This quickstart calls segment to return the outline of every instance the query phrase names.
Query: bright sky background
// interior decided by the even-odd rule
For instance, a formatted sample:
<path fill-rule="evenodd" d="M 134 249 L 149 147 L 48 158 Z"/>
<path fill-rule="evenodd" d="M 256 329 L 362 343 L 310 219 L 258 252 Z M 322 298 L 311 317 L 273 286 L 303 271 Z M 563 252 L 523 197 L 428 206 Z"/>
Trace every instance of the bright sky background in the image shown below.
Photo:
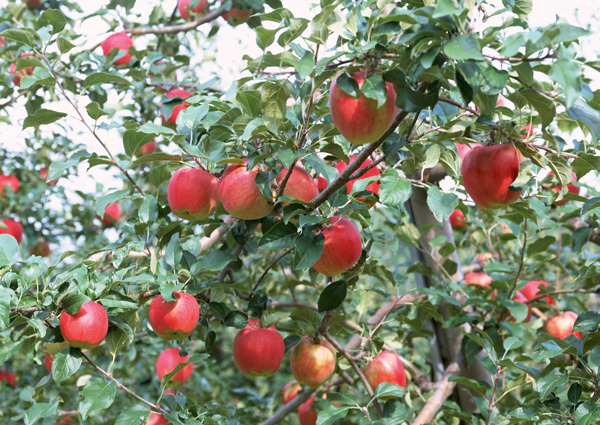
<path fill-rule="evenodd" d="M 255 58 L 262 53 L 256 45 L 254 33 L 245 25 L 232 28 L 219 19 L 221 27 L 217 41 L 216 62 L 205 66 L 206 71 L 217 73 L 222 77 L 225 90 L 236 79 L 244 65 L 242 57 L 245 53 Z M 534 0 L 534 8 L 530 18 L 531 27 L 545 26 L 553 22 L 558 18 L 565 19 L 573 24 L 596 29 L 600 16 L 597 0 L 577 0 L 573 1 L 557 0 Z M 120 181 L 116 179 L 108 180 L 105 172 L 98 166 L 87 173 L 83 163 L 79 169 L 79 175 L 60 180 L 61 185 L 86 192 L 96 191 L 96 182 L 101 181 L 105 184 L 104 192 L 120 188 Z M 0 123 L 0 142 L 17 151 L 23 147 L 23 137 L 31 136 L 32 129 L 21 131 L 21 121 L 24 117 L 24 110 L 14 108 L 10 116 L 16 118 L 13 125 Z M 88 34 L 88 39 L 84 46 L 93 46 L 104 39 L 109 28 L 100 17 L 84 21 L 82 28 L 76 29 L 77 33 Z M 311 17 L 310 6 L 312 2 L 308 0 L 282 0 L 285 7 L 289 9 L 298 17 Z M 139 2 L 133 12 L 149 13 L 154 5 L 161 3 L 169 14 L 174 8 L 178 0 L 148 0 Z M 115 130 L 101 136 L 108 144 L 112 153 L 122 152 L 122 142 L 119 133 Z M 87 144 L 89 152 L 105 153 L 99 144 L 86 132 L 78 136 L 78 141 Z M 85 12 L 90 14 L 97 10 L 101 4 L 107 4 L 106 0 L 101 1 L 81 1 L 80 3 Z M 591 36 L 583 45 L 586 56 L 597 56 L 600 46 L 593 44 Z M 64 111 L 73 116 L 73 111 L 64 101 L 51 105 L 52 109 Z M 138 48 L 144 47 L 144 38 L 140 37 L 134 42 Z M 75 128 L 82 129 L 74 118 L 70 122 Z M 209 26 L 200 29 L 207 32 Z M 600 80 L 599 76 L 595 74 L 594 79 Z"/>

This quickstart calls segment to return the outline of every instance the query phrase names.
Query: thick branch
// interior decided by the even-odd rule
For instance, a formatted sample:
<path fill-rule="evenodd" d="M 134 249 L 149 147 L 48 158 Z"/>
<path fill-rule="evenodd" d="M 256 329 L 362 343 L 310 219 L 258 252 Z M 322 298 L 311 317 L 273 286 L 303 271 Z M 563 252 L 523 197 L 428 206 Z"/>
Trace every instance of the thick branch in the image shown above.
<path fill-rule="evenodd" d="M 205 23 L 215 20 L 226 12 L 225 10 L 219 9 L 197 18 L 192 21 L 181 24 L 166 26 L 162 26 L 133 28 L 126 31 L 134 35 L 157 34 L 171 34 L 188 31 L 192 30 Z"/>

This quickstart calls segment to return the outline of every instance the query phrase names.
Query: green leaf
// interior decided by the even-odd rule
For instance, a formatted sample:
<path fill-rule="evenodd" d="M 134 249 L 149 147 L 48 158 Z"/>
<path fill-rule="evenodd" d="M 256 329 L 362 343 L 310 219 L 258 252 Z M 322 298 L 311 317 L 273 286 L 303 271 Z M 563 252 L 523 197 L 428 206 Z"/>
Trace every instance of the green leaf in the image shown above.
<path fill-rule="evenodd" d="M 29 408 L 24 412 L 26 425 L 32 425 L 38 422 L 40 419 L 52 417 L 56 416 L 59 401 L 58 397 L 54 402 L 48 403 L 35 403 Z"/>
<path fill-rule="evenodd" d="M 50 25 L 52 28 L 52 34 L 56 34 L 60 32 L 64 29 L 67 24 L 67 19 L 61 11 L 57 9 L 47 9 L 40 15 L 39 22 L 40 26 L 45 26 Z"/>
<path fill-rule="evenodd" d="M 590 353 L 588 357 L 588 364 L 590 367 L 594 372 L 594 373 L 599 374 L 600 372 L 600 346 L 596 346 Z"/>
<path fill-rule="evenodd" d="M 88 114 L 92 119 L 97 120 L 101 117 L 105 115 L 108 115 L 108 113 L 101 109 L 100 106 L 98 102 L 93 101 L 86 105 L 86 110 Z"/>
<path fill-rule="evenodd" d="M 153 224 L 158 218 L 158 203 L 155 197 L 152 195 L 147 194 L 142 203 L 138 211 L 138 216 L 141 222 L 144 223 L 152 222 Z"/>
<path fill-rule="evenodd" d="M 372 99 L 377 101 L 377 108 L 381 108 L 385 104 L 387 100 L 387 87 L 385 82 L 381 76 L 377 74 L 372 74 L 366 78 L 361 88 L 361 90 L 365 97 Z"/>
<path fill-rule="evenodd" d="M 138 309 L 139 305 L 138 299 L 129 297 L 116 292 L 111 292 L 98 301 L 106 308 L 119 308 L 127 310 L 128 309 Z"/>
<path fill-rule="evenodd" d="M 116 383 L 112 381 L 106 382 L 102 379 L 98 378 L 91 378 L 81 391 L 80 394 L 79 410 L 83 420 L 87 419 L 89 413 L 95 410 L 104 409 L 109 407 L 113 404 L 117 387 Z"/>
<path fill-rule="evenodd" d="M 13 295 L 13 291 L 0 285 L 0 331 L 4 331 L 8 327 L 9 323 L 9 319 L 11 300 Z M 0 234 L 0 246 L 2 246 L 2 239 Z"/>
<path fill-rule="evenodd" d="M 556 368 L 551 370 L 545 375 L 540 378 L 537 383 L 537 390 L 540 394 L 540 397 L 542 401 L 546 399 L 557 387 L 566 384 L 568 381 L 568 374 L 558 368 Z"/>
<path fill-rule="evenodd" d="M 59 49 L 62 54 L 69 52 L 71 50 L 76 47 L 76 46 L 67 39 L 63 37 L 58 37 L 57 42 Z"/>
<path fill-rule="evenodd" d="M 131 82 L 124 78 L 119 75 L 103 72 L 98 72 L 90 75 L 83 81 L 83 85 L 86 89 L 98 84 L 109 83 L 131 85 Z"/>
<path fill-rule="evenodd" d="M 308 19 L 300 18 L 291 18 L 288 23 L 288 29 L 281 34 L 278 39 L 278 43 L 281 47 L 286 48 L 292 41 L 301 36 L 304 31 L 308 26 L 310 22 Z"/>
<path fill-rule="evenodd" d="M 18 248 L 18 243 L 16 239 L 11 235 L 5 234 L 0 234 L 0 266 L 9 266 L 13 265 L 16 261 L 18 257 L 19 253 Z"/>
<path fill-rule="evenodd" d="M 230 327 L 234 327 L 238 329 L 243 329 L 248 323 L 248 316 L 240 311 L 235 310 L 227 313 L 224 320 L 224 324 Z"/>
<path fill-rule="evenodd" d="M 61 352 L 57 353 L 53 358 L 51 371 L 52 379 L 59 385 L 73 375 L 80 369 L 83 359 L 79 351 L 71 349 L 65 353 Z"/>
<path fill-rule="evenodd" d="M 475 36 L 472 32 L 467 32 L 469 33 L 459 35 L 444 44 L 444 53 L 450 58 L 458 61 L 477 60 L 483 60 L 484 58 L 481 52 L 481 48 Z"/>
<path fill-rule="evenodd" d="M 581 66 L 575 57 L 571 54 L 567 48 L 561 46 L 559 49 L 559 59 L 553 63 L 548 76 L 563 87 L 562 88 L 565 95 L 565 103 L 567 109 L 571 108 L 580 97 L 582 92 L 582 79 L 581 81 L 582 71 Z"/>
<path fill-rule="evenodd" d="M 517 92 L 517 94 L 525 98 L 528 103 L 537 111 L 540 117 L 542 124 L 543 129 L 552 123 L 556 115 L 556 107 L 553 101 L 542 94 L 528 89 Z"/>
<path fill-rule="evenodd" d="M 261 98 L 261 105 L 265 124 L 270 131 L 277 133 L 286 115 L 286 102 L 289 96 L 285 87 L 286 82 L 270 82 L 262 87 Z"/>
<path fill-rule="evenodd" d="M 360 89 L 357 81 L 348 74 L 346 71 L 337 76 L 336 83 L 338 88 L 351 97 L 358 99 L 360 95 Z"/>
<path fill-rule="evenodd" d="M 121 314 L 118 318 L 111 316 L 112 321 L 111 322 L 114 326 L 109 327 L 109 330 L 105 339 L 108 348 L 111 354 L 114 355 L 119 351 L 131 343 L 133 339 L 133 333 L 139 321 L 139 316 L 136 310 Z M 123 322 L 118 322 L 114 319 L 119 319 Z M 127 328 L 123 325 L 127 325 Z"/>
<path fill-rule="evenodd" d="M 428 191 L 427 204 L 437 220 L 443 222 L 448 219 L 457 206 L 459 201 L 457 195 L 449 193 L 442 193 L 438 187 L 432 186 Z"/>
<path fill-rule="evenodd" d="M 321 233 L 316 234 L 311 231 L 303 231 L 303 233 L 295 237 L 295 247 L 296 247 L 293 259 L 294 270 L 309 268 L 318 260 L 323 252 L 325 238 Z"/>
<path fill-rule="evenodd" d="M 16 29 L 9 29 L 2 31 L 0 35 L 7 40 L 11 40 L 28 46 L 34 48 L 36 41 L 41 41 L 40 37 L 34 30 Z"/>
<path fill-rule="evenodd" d="M 122 413 L 118 417 L 114 425 L 138 425 L 150 416 L 151 412 L 147 407 L 139 406 L 135 406 L 137 407 L 123 409 Z"/>
<path fill-rule="evenodd" d="M 294 241 L 297 235 L 297 227 L 290 223 L 270 221 L 263 222 L 262 231 L 262 236 L 259 242 L 259 246 L 263 249 L 278 250 L 294 247 Z"/>
<path fill-rule="evenodd" d="M 374 391 L 374 398 L 392 397 L 396 397 L 400 398 L 403 397 L 406 392 L 406 388 L 404 388 L 396 384 L 391 383 L 387 382 L 381 382 Z"/>
<path fill-rule="evenodd" d="M 456 0 L 437 0 L 436 6 L 434 12 L 432 16 L 435 18 L 439 18 L 447 16 L 459 16 L 463 13 L 464 9 L 457 4 Z"/>
<path fill-rule="evenodd" d="M 586 125 L 592 133 L 593 138 L 592 142 L 597 142 L 600 138 L 600 112 L 592 107 L 581 98 L 575 101 L 571 107 L 567 109 L 569 117 Z"/>
<path fill-rule="evenodd" d="M 457 68 L 455 71 L 455 77 L 456 83 L 458 87 L 464 102 L 467 106 L 473 99 L 474 91 L 470 84 L 466 80 L 462 72 Z"/>
<path fill-rule="evenodd" d="M 228 251 L 217 251 L 213 250 L 204 255 L 197 264 L 198 268 L 205 269 L 211 271 L 219 271 L 232 261 L 235 261 L 237 258 Z"/>
<path fill-rule="evenodd" d="M 598 424 L 600 417 L 600 406 L 598 403 L 594 403 L 587 401 L 578 406 L 575 412 L 574 419 L 575 425 L 587 425 Z"/>
<path fill-rule="evenodd" d="M 267 307 L 268 298 L 265 292 L 260 290 L 254 294 L 249 302 L 248 307 L 249 317 L 256 318 L 260 318 Z"/>
<path fill-rule="evenodd" d="M 583 390 L 583 389 L 582 385 L 578 382 L 574 382 L 570 387 L 568 391 L 568 399 L 574 404 L 576 404 L 579 400 L 582 394 Z"/>
<path fill-rule="evenodd" d="M 318 414 L 316 425 L 328 425 L 336 423 L 337 421 L 346 417 L 351 407 L 346 406 L 337 407 L 332 405 L 321 411 Z"/>
<path fill-rule="evenodd" d="M 83 303 L 90 301 L 89 297 L 83 294 L 79 293 L 71 293 L 65 297 L 62 301 L 62 306 L 66 313 L 73 315 L 78 313 Z"/>
<path fill-rule="evenodd" d="M 514 0 L 513 7 L 512 5 L 513 12 L 517 14 L 517 15 L 524 16 L 528 15 L 532 11 L 533 7 L 533 3 L 532 0 Z"/>
<path fill-rule="evenodd" d="M 164 258 L 167 264 L 173 268 L 176 268 L 179 264 L 181 260 L 183 254 L 178 232 L 171 237 L 170 241 L 165 250 L 165 254 L 163 258 Z"/>
<path fill-rule="evenodd" d="M 138 133 L 144 133 L 156 135 L 173 135 L 177 133 L 170 128 L 159 125 L 152 123 L 146 123 L 138 129 Z"/>
<path fill-rule="evenodd" d="M 108 205 L 117 201 L 124 198 L 129 192 L 128 190 L 119 190 L 110 193 L 106 195 L 98 197 L 95 203 L 95 211 L 98 216 L 103 217 L 105 209 Z"/>
<path fill-rule="evenodd" d="M 348 284 L 345 280 L 341 280 L 333 282 L 326 286 L 320 295 L 318 302 L 318 308 L 319 312 L 323 312 L 336 309 L 341 306 L 345 299 L 347 295 Z"/>
<path fill-rule="evenodd" d="M 29 116 L 24 119 L 23 125 L 23 129 L 30 127 L 38 127 L 38 126 L 50 124 L 68 115 L 65 113 L 55 111 L 46 109 L 38 109 L 34 114 Z"/>
<path fill-rule="evenodd" d="M 381 203 L 387 206 L 395 207 L 403 205 L 410 197 L 412 193 L 412 185 L 405 177 L 401 175 L 399 171 L 393 168 L 388 168 L 382 175 L 380 179 L 381 186 L 379 192 L 379 198 Z"/>

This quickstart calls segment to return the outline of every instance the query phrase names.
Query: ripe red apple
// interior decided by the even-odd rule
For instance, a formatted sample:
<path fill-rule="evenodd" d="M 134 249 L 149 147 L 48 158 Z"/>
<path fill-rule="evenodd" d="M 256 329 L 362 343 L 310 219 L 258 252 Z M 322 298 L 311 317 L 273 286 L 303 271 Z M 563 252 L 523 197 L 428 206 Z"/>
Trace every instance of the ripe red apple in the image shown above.
<path fill-rule="evenodd" d="M 253 13 L 252 9 L 241 10 L 234 7 L 231 10 L 223 14 L 222 16 L 230 25 L 235 26 L 239 25 L 243 23 L 247 22 Z M 222 3 L 225 1 L 223 0 Z"/>
<path fill-rule="evenodd" d="M 249 319 L 249 322 L 244 329 L 239 330 L 233 342 L 233 351 L 234 361 L 242 373 L 248 378 L 263 377 L 269 377 L 275 374 L 278 370 L 283 360 L 285 352 L 285 346 L 283 338 L 280 333 L 276 331 L 274 327 L 266 329 L 260 327 L 258 321 L 254 319 Z"/>
<path fill-rule="evenodd" d="M 521 137 L 524 139 L 526 139 L 530 137 L 533 133 L 534 132 L 534 128 L 533 124 L 529 124 L 521 128 L 521 133 L 522 133 Z"/>
<path fill-rule="evenodd" d="M 26 67 L 18 71 L 16 69 L 17 65 L 16 63 L 12 63 L 9 68 L 9 73 L 17 75 L 13 78 L 13 82 L 15 86 L 20 86 L 21 79 L 25 76 L 32 76 L 34 72 L 34 67 Z M 35 54 L 31 52 L 25 52 L 20 55 L 22 57 L 31 56 Z"/>
<path fill-rule="evenodd" d="M 30 248 L 30 255 L 35 256 L 43 257 L 47 257 L 49 256 L 51 252 L 50 247 L 48 242 L 44 240 L 38 240 L 34 246 Z"/>
<path fill-rule="evenodd" d="M 342 217 L 334 216 L 329 219 L 329 225 L 322 232 L 325 238 L 324 249 L 320 257 L 313 266 L 314 269 L 323 274 L 331 277 L 336 276 L 350 269 L 360 258 L 362 254 L 362 245 L 361 236 L 357 228 L 349 219 Z"/>
<path fill-rule="evenodd" d="M 178 365 L 185 363 L 189 360 L 189 356 L 180 356 L 178 348 L 170 348 L 163 351 L 159 356 L 156 363 L 156 367 L 157 375 L 159 379 L 175 370 Z M 177 388 L 189 379 L 193 371 L 193 363 L 190 363 L 174 375 L 169 382 L 169 386 L 173 388 Z"/>
<path fill-rule="evenodd" d="M 7 384 L 12 387 L 16 387 L 16 374 L 10 372 L 3 369 L 0 369 L 0 382 L 6 381 Z"/>
<path fill-rule="evenodd" d="M 449 216 L 450 223 L 452 228 L 458 230 L 464 230 L 467 228 L 467 224 L 465 220 L 465 217 L 462 211 L 458 209 L 454 209 L 454 210 L 450 217 Z"/>
<path fill-rule="evenodd" d="M 140 149 L 139 152 L 142 155 L 153 153 L 154 153 L 157 147 L 157 142 L 155 141 L 144 144 Z"/>
<path fill-rule="evenodd" d="M 381 383 L 385 382 L 399 385 L 405 388 L 406 386 L 406 376 L 403 364 L 398 356 L 394 353 L 390 351 L 382 351 L 376 358 L 371 361 L 363 368 L 363 372 L 374 392 Z"/>
<path fill-rule="evenodd" d="M 558 314 L 548 318 L 545 322 L 544 326 L 547 333 L 557 338 L 564 339 L 570 335 L 574 335 L 581 340 L 582 336 L 582 332 L 577 332 L 573 333 L 573 327 L 577 319 L 577 314 L 571 311 L 566 311 L 566 312 Z"/>
<path fill-rule="evenodd" d="M 110 51 L 115 48 L 123 52 L 117 55 L 123 54 L 124 55 L 113 61 L 113 65 L 127 65 L 131 62 L 132 57 L 129 52 L 129 48 L 133 46 L 133 41 L 129 35 L 125 32 L 118 32 L 107 37 L 101 44 L 101 46 L 104 56 L 107 56 Z"/>
<path fill-rule="evenodd" d="M 184 20 L 188 20 L 192 14 L 200 15 L 205 13 L 208 8 L 208 0 L 178 0 L 177 7 L 180 15 Z"/>
<path fill-rule="evenodd" d="M 361 91 L 359 97 L 355 98 L 346 93 L 338 86 L 337 81 L 341 73 L 338 73 L 334 78 L 331 84 L 329 96 L 329 104 L 334 125 L 349 142 L 361 145 L 377 141 L 388 129 L 394 120 L 398 112 L 396 105 L 396 92 L 392 83 L 386 82 L 387 97 L 384 105 L 378 108 L 376 100 L 368 98 Z M 365 78 L 364 72 L 356 72 L 351 77 L 358 83 L 359 89 L 363 86 Z"/>
<path fill-rule="evenodd" d="M 45 353 L 44 360 L 44 364 L 46 369 L 48 373 L 51 373 L 51 369 L 53 361 L 54 355 L 53 355 L 49 353 Z"/>
<path fill-rule="evenodd" d="M 254 167 L 252 170 L 248 171 L 245 165 L 232 164 L 226 169 L 219 181 L 218 190 L 221 202 L 226 211 L 234 217 L 247 220 L 253 220 L 263 218 L 272 212 L 274 206 L 270 203 L 270 199 L 263 194 L 255 182 L 256 177 L 258 173 L 258 167 Z"/>
<path fill-rule="evenodd" d="M 516 292 L 516 293 L 514 297 L 514 301 L 519 302 L 526 303 L 527 299 L 521 292 Z M 523 323 L 526 323 L 530 321 L 531 317 L 531 307 L 528 303 L 527 305 L 528 313 L 526 317 L 523 321 Z M 509 317 L 511 318 L 507 320 L 513 321 L 511 322 L 516 322 L 516 319 L 513 317 Z M 508 309 L 509 313 L 510 315 L 510 309 Z"/>
<path fill-rule="evenodd" d="M 17 241 L 17 243 L 21 243 L 23 236 L 24 229 L 22 225 L 18 222 L 11 219 L 7 219 L 0 221 L 6 226 L 6 230 L 0 226 L 0 234 L 8 234 L 14 237 Z"/>
<path fill-rule="evenodd" d="M 483 287 L 487 289 L 491 289 L 491 284 L 493 280 L 490 276 L 485 273 L 481 272 L 470 272 L 465 275 L 465 280 L 466 284 L 475 285 Z"/>
<path fill-rule="evenodd" d="M 13 192 L 17 192 L 20 186 L 19 181 L 17 177 L 13 175 L 0 175 L 0 196 L 6 196 L 6 186 L 8 186 Z"/>
<path fill-rule="evenodd" d="M 121 216 L 122 214 L 122 210 L 119 204 L 115 202 L 108 205 L 105 209 L 104 215 L 101 219 L 104 224 L 108 226 L 114 226 Z"/>
<path fill-rule="evenodd" d="M 318 188 L 312 176 L 303 168 L 299 166 L 295 166 L 289 179 L 288 180 L 283 192 L 283 195 L 291 197 L 308 203 L 318 195 Z M 287 167 L 280 171 L 275 180 L 277 185 L 281 185 L 288 171 Z"/>
<path fill-rule="evenodd" d="M 325 189 L 328 185 L 328 184 L 327 180 L 323 177 L 319 176 L 318 179 L 317 187 L 319 191 L 321 191 Z"/>
<path fill-rule="evenodd" d="M 199 220 L 205 220 L 215 212 L 219 204 L 219 183 L 216 177 L 205 171 L 197 168 L 189 168 L 185 167 L 177 170 L 172 176 L 168 185 L 168 199 L 169 205 L 173 213 L 178 217 L 192 221 Z"/>
<path fill-rule="evenodd" d="M 87 301 L 81 307 L 79 311 L 75 314 L 71 315 L 63 311 L 60 318 L 60 330 L 63 337 L 72 347 L 90 349 L 100 344 L 104 339 L 108 330 L 108 319 L 106 311 L 102 305 L 93 301 Z"/>
<path fill-rule="evenodd" d="M 171 128 L 176 128 L 176 121 L 178 116 L 181 111 L 187 109 L 189 103 L 184 101 L 193 94 L 192 93 L 179 89 L 171 89 L 164 95 L 168 98 L 175 99 L 181 99 L 181 103 L 178 104 L 171 109 L 169 105 L 174 104 L 171 101 L 161 106 L 161 118 L 164 125 Z M 165 118 L 163 111 L 163 108 L 165 113 L 170 113 L 169 118 Z"/>
<path fill-rule="evenodd" d="M 289 381 L 284 387 L 282 393 L 282 404 L 284 405 L 288 403 L 296 397 L 298 393 L 302 390 L 302 386 L 295 381 Z"/>
<path fill-rule="evenodd" d="M 191 334 L 195 329 L 199 319 L 199 304 L 193 296 L 187 293 L 181 292 L 174 292 L 173 295 L 176 299 L 175 301 L 164 302 L 164 298 L 160 295 L 154 298 L 151 303 L 149 309 L 149 317 L 150 323 L 155 333 L 161 338 L 168 341 L 173 340 L 180 340 L 185 338 Z"/>
<path fill-rule="evenodd" d="M 457 143 L 456 145 L 459 157 L 463 160 L 464 160 L 465 155 L 474 148 L 482 146 L 480 143 L 475 143 L 473 142 L 468 145 L 460 143 Z"/>
<path fill-rule="evenodd" d="M 567 187 L 569 193 L 572 193 L 578 195 L 580 192 L 580 187 L 576 186 L 572 184 L 568 184 Z M 569 201 L 566 199 L 562 199 L 558 201 L 554 201 L 553 205 L 557 206 L 561 206 L 567 203 Z M 551 187 L 551 190 L 555 193 L 559 192 L 561 188 L 560 184 L 556 184 Z M 572 176 L 572 181 L 575 182 L 577 181 L 577 177 L 575 173 L 573 171 Z M 547 176 L 552 175 L 554 175 L 554 171 L 550 171 Z"/>
<path fill-rule="evenodd" d="M 158 413 L 152 412 L 150 416 L 146 421 L 145 424 L 148 425 L 167 425 L 171 422 L 165 418 L 164 417 L 164 416 Z"/>
<path fill-rule="evenodd" d="M 304 336 L 298 344 L 292 348 L 290 355 L 290 364 L 293 376 L 299 384 L 308 386 L 315 389 L 329 379 L 335 370 L 336 362 L 336 354 L 332 345 L 325 340 L 321 340 L 316 344 L 311 337 Z"/>
<path fill-rule="evenodd" d="M 311 398 L 305 402 L 300 405 L 298 409 L 298 418 L 301 425 L 316 425 L 318 416 L 318 413 L 314 405 L 313 399 Z"/>
<path fill-rule="evenodd" d="M 501 145 L 484 146 L 473 148 L 465 157 L 462 164 L 461 172 L 465 189 L 478 206 L 489 209 L 497 209 L 516 201 L 521 195 L 522 191 L 514 192 L 510 191 L 509 187 L 515 180 L 519 173 L 519 165 L 523 158 L 516 148 L 508 144 L 499 144 Z"/>
<path fill-rule="evenodd" d="M 58 181 L 58 179 L 50 180 L 52 181 L 47 181 L 47 179 L 49 175 L 49 166 L 45 166 L 40 169 L 40 178 L 45 181 L 48 186 L 52 185 L 56 185 Z"/>
<path fill-rule="evenodd" d="M 373 167 L 367 172 L 362 176 L 357 179 L 352 179 L 346 183 L 347 194 L 350 194 L 354 183 L 358 180 L 365 179 L 371 177 L 376 177 L 380 175 L 380 171 L 377 167 Z M 381 184 L 377 181 L 373 181 L 367 185 L 366 190 L 372 192 L 376 195 L 378 195 Z M 341 161 L 334 166 L 340 174 L 349 166 L 345 161 Z M 369 166 L 373 161 L 368 158 L 360 165 L 359 169 Z M 349 158 L 350 162 L 352 162 L 356 159 L 357 155 L 356 155 Z M 360 201 L 364 201 L 364 198 L 356 198 Z"/>
<path fill-rule="evenodd" d="M 521 292 L 525 297 L 528 300 L 535 298 L 540 292 L 540 285 L 544 287 L 548 287 L 548 283 L 544 281 L 530 281 L 525 284 L 523 288 L 521 288 Z M 554 300 L 547 296 L 543 298 L 550 304 L 550 305 L 554 303 Z"/>

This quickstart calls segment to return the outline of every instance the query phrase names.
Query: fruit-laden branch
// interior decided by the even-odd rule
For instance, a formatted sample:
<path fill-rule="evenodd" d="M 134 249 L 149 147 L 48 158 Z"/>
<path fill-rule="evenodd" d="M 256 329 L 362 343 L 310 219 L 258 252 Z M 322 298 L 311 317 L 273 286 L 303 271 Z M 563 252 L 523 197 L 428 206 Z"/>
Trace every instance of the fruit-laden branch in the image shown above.
<path fill-rule="evenodd" d="M 86 360 L 86 362 L 97 370 L 107 378 L 114 382 L 117 386 L 119 388 L 126 392 L 129 395 L 139 401 L 145 404 L 156 411 L 163 414 L 167 412 L 159 406 L 152 403 L 146 400 L 140 396 L 135 393 L 124 385 L 115 379 L 112 375 L 105 371 L 93 362 L 85 353 L 81 352 L 82 357 Z"/>
<path fill-rule="evenodd" d="M 309 387 L 305 387 L 297 396 L 286 404 L 280 409 L 272 416 L 258 425 L 273 425 L 278 423 L 286 417 L 290 413 L 296 410 L 300 405 L 306 401 L 311 397 L 315 390 Z"/>
<path fill-rule="evenodd" d="M 170 34 L 189 31 L 194 29 L 203 24 L 215 20 L 226 12 L 224 9 L 219 9 L 201 16 L 192 21 L 181 24 L 166 26 L 142 27 L 129 29 L 125 31 L 133 35 L 158 34 Z"/>

